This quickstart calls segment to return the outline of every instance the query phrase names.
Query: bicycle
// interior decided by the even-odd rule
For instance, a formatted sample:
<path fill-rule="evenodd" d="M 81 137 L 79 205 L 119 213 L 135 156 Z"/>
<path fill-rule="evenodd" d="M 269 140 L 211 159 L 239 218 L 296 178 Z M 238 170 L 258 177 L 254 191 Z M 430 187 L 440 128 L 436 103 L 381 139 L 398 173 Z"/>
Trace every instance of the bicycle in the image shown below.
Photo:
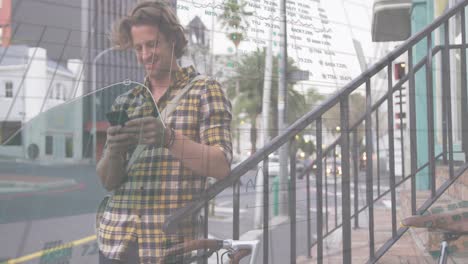
<path fill-rule="evenodd" d="M 455 211 L 450 213 L 422 215 L 409 217 L 402 220 L 401 224 L 405 227 L 427 228 L 428 229 L 442 232 L 443 235 L 443 239 L 440 245 L 440 253 L 438 261 L 438 264 L 446 264 L 448 259 L 449 251 L 449 243 L 458 239 L 462 236 L 468 235 L 468 210 L 462 211 Z"/>
<path fill-rule="evenodd" d="M 256 258 L 257 246 L 260 240 L 244 241 L 234 240 L 228 239 L 224 240 L 212 239 L 201 239 L 197 240 L 193 240 L 176 245 L 167 250 L 166 259 L 177 256 L 194 251 L 197 251 L 197 255 L 188 257 L 184 257 L 182 261 L 177 261 L 177 263 L 191 263 L 206 259 L 207 259 L 216 253 L 217 264 L 219 261 L 218 251 L 222 249 L 228 250 L 221 255 L 221 263 L 224 263 L 224 256 L 227 255 L 229 259 L 229 264 L 238 264 L 245 256 L 251 255 L 249 264 L 253 264 Z"/>

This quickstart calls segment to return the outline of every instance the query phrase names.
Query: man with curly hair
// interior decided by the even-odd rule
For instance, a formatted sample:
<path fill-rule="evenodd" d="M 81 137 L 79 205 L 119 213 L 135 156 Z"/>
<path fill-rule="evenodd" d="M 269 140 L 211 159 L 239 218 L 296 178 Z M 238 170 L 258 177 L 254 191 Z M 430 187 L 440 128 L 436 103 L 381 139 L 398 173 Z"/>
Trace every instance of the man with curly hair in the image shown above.
<path fill-rule="evenodd" d="M 205 189 L 207 177 L 221 179 L 229 175 L 232 152 L 230 125 L 232 117 L 231 112 L 231 105 L 219 83 L 209 78 L 199 78 L 193 66 L 184 68 L 179 66 L 176 60 L 182 56 L 187 45 L 184 30 L 170 6 L 161 0 L 141 2 L 125 17 L 115 25 L 112 35 L 114 44 L 122 49 L 133 48 L 140 64 L 144 66 L 146 75 L 145 84 L 149 89 L 141 86 L 119 96 L 112 106 L 112 110 L 126 111 L 130 119 L 124 126 L 111 126 L 107 131 L 107 144 L 102 158 L 98 163 L 97 172 L 104 187 L 114 193 L 107 205 L 97 231 L 100 253 L 100 263 L 169 263 L 164 259 L 166 251 L 172 246 L 197 237 L 200 222 L 197 216 L 185 220 L 180 226 L 176 234 L 166 234 L 161 230 L 165 219 L 177 209 L 196 199 Z M 189 84 L 191 88 L 180 100 L 175 111 L 163 121 L 156 113 L 154 101 L 162 111 L 180 91 Z M 127 171 L 126 167 L 137 144 L 144 144 L 145 148 Z M 180 258 L 171 262 L 180 263 Z"/>

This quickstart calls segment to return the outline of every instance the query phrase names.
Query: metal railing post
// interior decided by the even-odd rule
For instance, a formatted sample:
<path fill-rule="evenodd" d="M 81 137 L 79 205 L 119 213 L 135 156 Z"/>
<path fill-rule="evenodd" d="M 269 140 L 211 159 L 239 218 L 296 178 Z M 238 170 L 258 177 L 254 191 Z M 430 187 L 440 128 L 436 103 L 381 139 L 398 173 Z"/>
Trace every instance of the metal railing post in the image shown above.
<path fill-rule="evenodd" d="M 448 161 L 447 156 L 447 139 L 448 135 L 447 126 L 447 116 L 449 111 L 451 111 L 447 108 L 447 104 L 446 97 L 447 97 L 446 90 L 448 88 L 450 88 L 446 86 L 446 78 L 447 80 L 446 73 L 447 65 L 445 65 L 446 57 L 445 59 L 446 47 L 442 50 L 441 59 L 441 64 L 442 74 L 441 81 L 442 79 L 441 87 L 442 85 L 441 94 L 441 100 L 442 114 L 441 118 L 442 122 L 442 156 L 443 164 L 446 165 Z M 445 28 L 445 23 L 444 25 L 444 30 Z"/>
<path fill-rule="evenodd" d="M 206 202 L 205 206 L 204 207 L 204 216 L 205 216 L 203 220 L 203 227 L 204 225 L 203 234 L 204 232 L 203 236 L 204 238 L 208 238 L 208 225 L 209 209 L 209 202 Z"/>
<path fill-rule="evenodd" d="M 403 94 L 402 92 L 403 88 L 402 86 L 399 90 L 400 99 L 400 103 L 399 107 L 400 113 L 399 117 L 400 121 L 400 138 L 401 158 L 401 170 L 402 176 L 404 179 L 405 175 L 405 160 L 404 141 L 404 134 L 403 129 L 404 131 L 403 122 Z"/>
<path fill-rule="evenodd" d="M 410 142 L 411 174 L 411 209 L 412 215 L 416 215 L 416 173 L 418 165 L 417 164 L 417 135 L 416 116 L 416 112 L 415 75 L 416 73 L 413 67 L 413 49 L 412 47 L 408 50 L 409 86 L 409 115 L 410 137 Z"/>
<path fill-rule="evenodd" d="M 379 110 L 378 106 L 375 112 L 376 117 L 375 115 L 376 121 L 375 119 L 376 127 L 376 162 L 377 180 L 377 196 L 380 196 L 381 191 L 380 190 L 380 152 L 379 133 Z M 373 157 L 367 157 L 367 159 L 368 159 Z"/>
<path fill-rule="evenodd" d="M 269 247 L 269 203 L 270 205 L 269 198 L 269 179 L 268 160 L 268 156 L 264 159 L 263 164 L 263 185 L 264 183 L 263 190 L 263 262 L 264 264 L 268 264 L 269 263 L 268 259 L 269 255 L 268 253 Z"/>
<path fill-rule="evenodd" d="M 296 263 L 296 220 L 297 222 L 296 215 L 296 143 L 293 137 L 290 142 L 290 178 L 289 203 L 290 225 L 290 263 L 292 264 Z"/>
<path fill-rule="evenodd" d="M 317 192 L 316 197 L 317 197 L 316 201 L 317 217 L 316 223 L 317 241 L 317 264 L 323 264 L 323 199 L 323 191 L 322 178 L 323 174 L 322 167 L 323 169 L 322 162 L 323 155 L 322 150 L 322 118 L 318 117 L 316 121 L 316 138 L 317 152 L 316 163 L 317 167 L 316 172 L 316 186 Z"/>
<path fill-rule="evenodd" d="M 307 224 L 307 255 L 309 259 L 312 257 L 311 252 L 312 245 L 311 230 L 311 215 L 310 211 L 311 207 L 310 198 L 310 171 L 306 171 L 306 200 L 307 198 L 306 204 Z"/>
<path fill-rule="evenodd" d="M 349 125 L 349 95 L 346 94 L 340 101 L 341 146 L 342 170 L 342 218 L 343 250 L 343 264 L 351 263 L 352 259 L 351 242 L 351 218 L 350 201 L 351 197 L 350 192 L 350 173 L 349 158 L 350 154 Z"/>
<path fill-rule="evenodd" d="M 394 119 L 393 102 L 393 95 L 390 91 L 393 89 L 392 70 L 392 62 L 390 61 L 387 66 L 388 85 L 388 89 L 389 93 L 387 100 L 388 104 L 388 126 L 389 160 L 389 172 L 391 204 L 391 210 L 392 232 L 392 237 L 396 237 L 396 230 L 397 226 L 396 221 L 396 207 L 395 172 L 395 162 L 394 151 L 395 153 L 394 144 L 394 122 L 393 117 Z"/>
<path fill-rule="evenodd" d="M 203 236 L 206 240 L 208 237 L 208 226 L 209 208 L 209 202 L 206 202 L 204 209 L 203 227 Z M 201 263 L 206 264 L 208 263 L 208 259 L 206 258 L 204 258 L 201 262 Z"/>
<path fill-rule="evenodd" d="M 366 138 L 366 197 L 367 203 L 369 210 L 368 218 L 369 224 L 369 260 L 373 260 L 375 256 L 374 225 L 374 220 L 373 187 L 373 147 L 372 124 L 372 108 L 371 91 L 370 78 L 366 82 L 366 122 L 365 120 Z"/>
<path fill-rule="evenodd" d="M 461 50 L 461 107 L 462 111 L 461 116 L 466 117 L 468 116 L 468 103 L 467 80 L 467 68 L 466 53 L 466 49 L 462 47 Z M 462 119 L 462 148 L 465 154 L 465 161 L 468 161 L 468 122 L 467 118 L 463 118 Z M 462 45 L 466 44 L 466 18 L 464 6 L 461 11 L 461 27 Z"/>
<path fill-rule="evenodd" d="M 442 57 L 443 55 L 443 77 L 444 75 L 443 82 L 444 84 L 442 88 L 445 92 L 445 96 L 444 101 L 446 101 L 445 105 L 446 109 L 446 128 L 448 135 L 448 145 L 449 173 L 451 180 L 454 176 L 453 151 L 453 144 L 452 111 L 451 83 L 450 72 L 450 51 L 449 47 L 450 43 L 449 34 L 449 21 L 446 21 L 444 25 L 444 39 L 445 43 L 443 52 Z"/>
<path fill-rule="evenodd" d="M 240 233 L 239 227 L 240 223 L 239 215 L 240 207 L 240 180 L 239 180 L 234 183 L 233 188 L 233 239 L 238 241 Z"/>
<path fill-rule="evenodd" d="M 336 145 L 333 149 L 333 172 L 334 184 L 333 182 L 334 187 L 333 192 L 334 190 L 334 227 L 336 228 L 338 225 L 338 205 L 337 186 L 337 164 L 336 160 L 337 152 Z"/>
<path fill-rule="evenodd" d="M 433 87 L 432 64 L 432 32 L 427 37 L 427 48 L 426 71 L 426 82 L 427 104 L 427 116 L 428 122 L 427 126 L 428 134 L 428 159 L 429 165 L 428 169 L 429 171 L 430 183 L 431 197 L 434 197 L 436 193 L 435 174 L 435 153 L 434 130 L 434 108 Z"/>
<path fill-rule="evenodd" d="M 359 164 L 358 143 L 358 129 L 357 127 L 353 134 L 353 145 L 352 149 L 353 163 L 352 169 L 353 167 L 354 185 L 354 228 L 359 228 L 359 187 L 359 173 L 358 168 Z"/>
<path fill-rule="evenodd" d="M 328 160 L 328 156 L 327 158 L 328 153 L 325 153 L 324 166 L 324 168 L 323 173 L 324 171 L 325 190 L 324 194 L 325 200 L 325 221 L 326 233 L 330 232 L 329 231 L 329 227 L 328 214 L 329 216 L 328 207 L 328 181 L 327 177 Z"/>

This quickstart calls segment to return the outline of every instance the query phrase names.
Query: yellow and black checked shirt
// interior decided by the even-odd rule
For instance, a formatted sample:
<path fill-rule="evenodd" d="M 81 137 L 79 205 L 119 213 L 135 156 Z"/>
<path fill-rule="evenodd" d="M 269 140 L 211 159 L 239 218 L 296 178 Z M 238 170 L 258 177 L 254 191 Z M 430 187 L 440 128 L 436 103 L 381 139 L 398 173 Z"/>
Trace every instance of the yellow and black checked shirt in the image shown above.
<path fill-rule="evenodd" d="M 141 263 L 159 263 L 164 255 L 167 248 L 188 239 L 193 239 L 197 234 L 199 224 L 195 216 L 181 225 L 176 235 L 167 235 L 162 232 L 162 225 L 167 217 L 177 209 L 182 207 L 197 197 L 204 191 L 206 178 L 201 175 L 196 175 L 176 158 L 172 157 L 168 149 L 148 145 L 143 151 L 130 169 L 125 182 L 115 191 L 107 207 L 99 226 L 98 235 L 101 252 L 108 258 L 121 260 L 129 241 L 138 241 L 140 259 Z M 166 120 L 166 124 L 192 140 L 206 145 L 217 146 L 223 151 L 228 162 L 232 160 L 232 149 L 230 127 L 232 117 L 231 112 L 231 105 L 219 83 L 211 79 L 203 78 L 194 82 L 192 88 L 180 101 L 172 116 Z M 143 87 L 137 87 L 119 96 L 112 107 L 113 110 L 126 110 L 130 119 L 155 115 L 154 104 L 147 89 Z M 198 75 L 193 67 L 186 67 L 176 73 L 174 84 L 170 86 L 165 94 L 158 103 L 159 110 L 163 110 L 176 94 L 188 84 L 191 79 Z M 127 159 L 131 156 L 129 151 Z"/>

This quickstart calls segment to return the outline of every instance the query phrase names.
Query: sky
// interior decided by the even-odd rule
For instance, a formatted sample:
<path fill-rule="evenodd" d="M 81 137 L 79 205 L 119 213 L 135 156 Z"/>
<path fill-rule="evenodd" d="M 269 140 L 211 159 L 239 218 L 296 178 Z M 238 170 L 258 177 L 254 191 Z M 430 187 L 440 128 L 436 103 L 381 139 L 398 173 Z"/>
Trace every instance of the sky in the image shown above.
<path fill-rule="evenodd" d="M 322 93 L 332 93 L 346 84 L 361 73 L 363 64 L 369 64 L 378 59 L 378 44 L 372 42 L 371 37 L 372 11 L 372 0 L 311 0 L 307 1 L 289 0 L 287 6 L 288 36 L 288 57 L 293 58 L 297 66 L 302 70 L 309 71 L 309 80 L 298 83 L 296 88 L 305 92 L 311 87 Z M 280 0 L 261 0 L 257 1 L 247 1 L 246 11 L 254 13 L 248 17 L 249 25 L 247 32 L 247 40 L 242 42 L 239 46 L 239 54 L 247 54 L 259 48 L 265 47 L 269 41 L 270 27 L 272 25 L 273 54 L 279 54 L 281 38 L 280 33 Z M 210 32 L 213 27 L 213 54 L 235 55 L 234 44 L 226 38 L 226 30 L 221 27 L 218 17 L 222 12 L 222 0 L 204 1 L 198 0 L 178 0 L 178 15 L 183 25 L 187 25 L 195 16 L 199 16 Z M 360 63 L 356 49 L 356 43 L 364 52 L 364 57 Z M 273 21 L 269 18 L 273 16 Z"/>

